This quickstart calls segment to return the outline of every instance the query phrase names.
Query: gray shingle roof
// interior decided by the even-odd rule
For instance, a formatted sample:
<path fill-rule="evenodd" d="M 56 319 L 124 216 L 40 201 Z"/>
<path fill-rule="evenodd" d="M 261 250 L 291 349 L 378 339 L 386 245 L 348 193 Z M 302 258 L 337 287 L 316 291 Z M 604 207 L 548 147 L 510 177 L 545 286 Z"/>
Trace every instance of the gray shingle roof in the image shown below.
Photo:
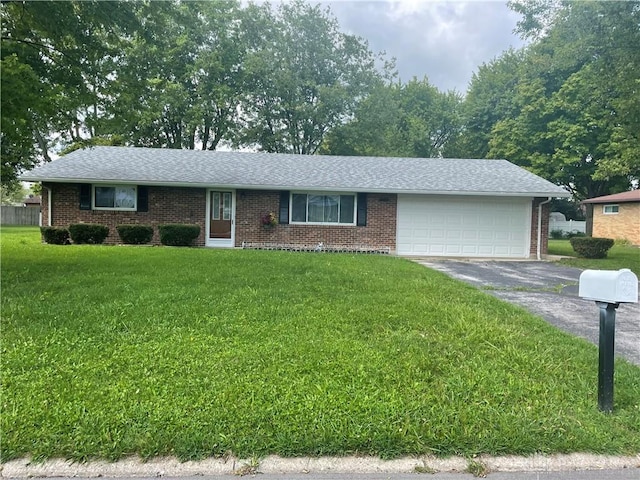
<path fill-rule="evenodd" d="M 569 196 L 565 190 L 505 160 L 455 159 L 432 158 L 428 159 L 377 157 L 353 157 L 212 151 L 204 151 L 122 147 L 95 147 L 78 150 L 24 174 L 21 179 L 27 181 L 101 183 L 120 183 L 261 189 L 312 190 L 370 192 L 486 195 L 497 194 L 520 196 Z"/>

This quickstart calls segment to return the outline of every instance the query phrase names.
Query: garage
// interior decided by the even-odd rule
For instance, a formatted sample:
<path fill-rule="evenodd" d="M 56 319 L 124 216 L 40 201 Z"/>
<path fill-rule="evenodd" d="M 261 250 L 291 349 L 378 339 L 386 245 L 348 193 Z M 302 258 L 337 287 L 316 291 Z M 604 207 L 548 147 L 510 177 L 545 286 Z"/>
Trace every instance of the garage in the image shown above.
<path fill-rule="evenodd" d="M 472 257 L 528 258 L 530 249 L 531 207 L 532 198 L 527 197 L 503 197 L 416 195 L 399 195 L 397 215 L 397 253 L 403 255 Z"/>

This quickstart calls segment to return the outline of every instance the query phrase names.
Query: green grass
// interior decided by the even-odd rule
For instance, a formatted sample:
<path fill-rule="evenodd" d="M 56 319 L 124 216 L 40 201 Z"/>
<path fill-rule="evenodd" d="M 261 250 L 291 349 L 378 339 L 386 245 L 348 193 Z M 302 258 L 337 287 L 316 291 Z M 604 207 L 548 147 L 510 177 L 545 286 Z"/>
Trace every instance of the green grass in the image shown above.
<path fill-rule="evenodd" d="M 573 250 L 568 240 L 557 240 L 549 239 L 548 253 L 552 255 L 560 255 L 574 257 L 560 260 L 560 263 L 579 268 L 588 269 L 617 270 L 623 268 L 630 268 L 636 275 L 640 276 L 640 248 L 628 245 L 614 245 L 608 253 L 607 258 L 601 259 L 595 259 L 577 258 L 576 254 Z"/>
<path fill-rule="evenodd" d="M 385 457 L 431 453 L 438 455 L 521 454 L 581 451 L 630 454 L 640 453 L 640 369 L 619 359 L 616 366 L 615 412 L 608 416 L 597 411 L 597 351 L 594 346 L 556 330 L 537 317 L 446 276 L 403 259 L 381 256 L 245 251 L 156 247 L 50 246 L 40 244 L 36 228 L 2 228 L 2 262 L 2 461 L 22 456 L 115 459 L 135 453 L 144 458 L 172 454 L 183 460 L 234 453 L 240 457 L 369 454 Z"/>

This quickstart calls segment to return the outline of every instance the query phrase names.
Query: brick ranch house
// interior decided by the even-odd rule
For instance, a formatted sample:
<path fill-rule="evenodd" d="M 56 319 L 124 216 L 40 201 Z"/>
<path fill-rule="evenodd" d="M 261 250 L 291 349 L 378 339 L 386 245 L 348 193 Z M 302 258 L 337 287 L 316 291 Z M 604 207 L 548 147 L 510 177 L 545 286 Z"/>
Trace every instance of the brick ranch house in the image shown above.
<path fill-rule="evenodd" d="M 120 242 L 115 227 L 120 224 L 147 224 L 186 223 L 200 225 L 201 232 L 196 245 L 213 247 L 292 246 L 318 246 L 360 250 L 380 250 L 402 255 L 429 256 L 520 258 L 539 257 L 547 252 L 548 202 L 551 197 L 565 197 L 569 195 L 565 190 L 505 160 L 350 157 L 118 147 L 95 147 L 76 151 L 24 174 L 21 180 L 43 182 L 43 225 L 60 226 L 83 222 L 101 224 L 110 227 L 108 243 Z M 263 225 L 263 218 L 272 212 L 276 225 Z M 152 243 L 159 243 L 157 228 Z"/>
<path fill-rule="evenodd" d="M 587 233 L 595 237 L 602 237 L 614 239 L 624 239 L 635 245 L 640 245 L 640 189 L 588 199 L 582 202 L 587 206 Z"/>

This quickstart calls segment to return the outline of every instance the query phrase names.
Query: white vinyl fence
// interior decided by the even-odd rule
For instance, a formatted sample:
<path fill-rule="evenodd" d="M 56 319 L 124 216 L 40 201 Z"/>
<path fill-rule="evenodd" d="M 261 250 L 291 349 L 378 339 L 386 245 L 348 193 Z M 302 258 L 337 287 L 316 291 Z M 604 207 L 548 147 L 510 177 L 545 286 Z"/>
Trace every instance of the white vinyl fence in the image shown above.
<path fill-rule="evenodd" d="M 549 225 L 549 234 L 554 231 L 561 231 L 565 234 L 570 233 L 586 233 L 586 222 L 584 221 L 567 220 L 563 221 L 556 221 L 552 218 L 550 218 Z"/>

